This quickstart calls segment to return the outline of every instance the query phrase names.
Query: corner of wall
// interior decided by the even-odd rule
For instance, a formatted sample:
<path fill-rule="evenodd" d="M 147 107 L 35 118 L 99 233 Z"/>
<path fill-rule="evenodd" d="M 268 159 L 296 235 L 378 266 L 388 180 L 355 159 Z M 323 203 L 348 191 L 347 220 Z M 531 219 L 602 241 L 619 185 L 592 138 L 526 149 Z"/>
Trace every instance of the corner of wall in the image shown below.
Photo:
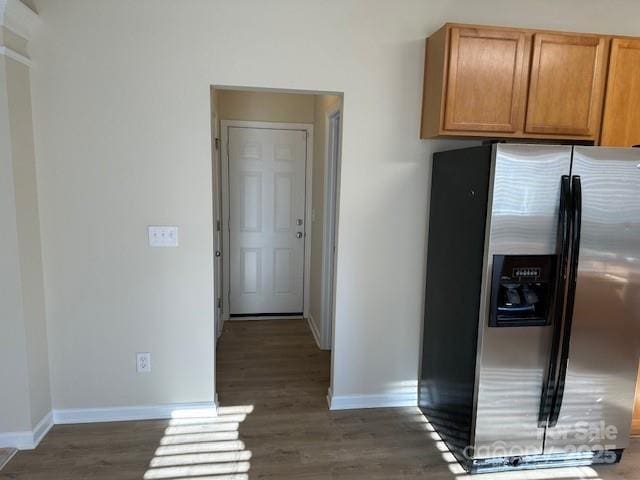
<path fill-rule="evenodd" d="M 7 207 L 0 210 L 0 220 L 6 228 L 2 249 L 14 260 L 10 268 L 3 268 L 0 278 L 4 290 L 9 287 L 14 293 L 8 308 L 12 311 L 3 312 L 12 323 L 10 330 L 14 336 L 13 349 L 1 349 L 0 364 L 11 365 L 2 387 L 5 391 L 9 422 L 1 425 L 0 446 L 13 446 L 17 448 L 33 448 L 46 433 L 52 424 L 49 367 L 41 244 L 31 98 L 30 61 L 27 56 L 27 41 L 39 18 L 34 12 L 17 0 L 8 0 L 0 4 L 0 29 L 2 33 L 2 46 L 0 50 L 0 83 L 6 87 L 0 94 L 3 115 L 0 121 L 0 138 L 5 148 L 0 165 L 0 176 L 6 183 L 1 190 L 7 196 L 2 203 Z M 20 385 L 20 388 L 10 388 L 11 384 Z"/>

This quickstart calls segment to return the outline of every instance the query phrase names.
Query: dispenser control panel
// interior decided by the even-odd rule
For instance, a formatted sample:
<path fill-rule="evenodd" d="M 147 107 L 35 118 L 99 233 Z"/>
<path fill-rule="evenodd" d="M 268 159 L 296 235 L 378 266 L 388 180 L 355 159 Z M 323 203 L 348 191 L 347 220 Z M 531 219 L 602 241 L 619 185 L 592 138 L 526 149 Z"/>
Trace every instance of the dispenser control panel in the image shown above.
<path fill-rule="evenodd" d="M 550 324 L 553 299 L 556 286 L 555 277 L 556 255 L 494 255 L 492 277 L 490 327 L 516 327 L 541 326 Z"/>
<path fill-rule="evenodd" d="M 538 267 L 518 267 L 513 270 L 513 278 L 525 278 L 538 279 L 541 274 L 541 269 Z"/>

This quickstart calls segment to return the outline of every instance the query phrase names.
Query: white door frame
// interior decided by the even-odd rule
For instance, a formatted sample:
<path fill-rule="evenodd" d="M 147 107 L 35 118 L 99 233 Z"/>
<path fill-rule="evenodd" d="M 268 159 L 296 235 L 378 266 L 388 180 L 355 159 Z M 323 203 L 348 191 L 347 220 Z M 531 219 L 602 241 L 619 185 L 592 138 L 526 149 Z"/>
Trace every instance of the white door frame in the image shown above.
<path fill-rule="evenodd" d="M 229 176 L 228 131 L 230 127 L 288 130 L 306 131 L 305 196 L 305 227 L 304 260 L 303 303 L 303 317 L 308 318 L 309 312 L 310 282 L 311 234 L 312 224 L 311 220 L 312 198 L 313 144 L 313 124 L 299 123 L 287 123 L 229 120 L 220 120 L 221 127 L 222 201 L 222 227 L 223 233 L 222 237 L 223 279 L 223 318 L 225 322 L 230 319 L 230 308 L 229 304 L 230 292 L 230 270 L 229 247 L 230 241 L 229 218 Z M 270 316 L 263 318 L 268 319 L 280 318 Z"/>
<path fill-rule="evenodd" d="M 216 252 L 222 250 L 221 209 L 222 209 L 221 200 L 221 185 L 222 181 L 221 176 L 221 159 L 218 116 L 217 111 L 218 105 L 214 105 L 213 94 L 211 99 L 212 107 L 212 184 L 213 188 L 212 203 L 213 224 L 214 278 L 214 323 L 216 339 L 221 336 L 224 319 L 222 315 L 222 289 L 221 287 L 223 283 L 221 259 L 216 256 Z M 219 276 L 217 269 L 220 268 Z"/>
<path fill-rule="evenodd" d="M 340 100 L 325 112 L 325 148 L 324 171 L 323 245 L 322 260 L 321 306 L 322 318 L 320 337 L 321 348 L 326 350 L 333 349 L 333 338 L 335 310 L 336 258 L 337 240 L 339 185 L 341 162 L 342 138 L 342 101 Z M 337 115 L 340 120 L 338 134 L 338 138 L 332 140 L 332 121 Z M 337 142 L 337 156 L 332 150 L 333 142 Z"/>

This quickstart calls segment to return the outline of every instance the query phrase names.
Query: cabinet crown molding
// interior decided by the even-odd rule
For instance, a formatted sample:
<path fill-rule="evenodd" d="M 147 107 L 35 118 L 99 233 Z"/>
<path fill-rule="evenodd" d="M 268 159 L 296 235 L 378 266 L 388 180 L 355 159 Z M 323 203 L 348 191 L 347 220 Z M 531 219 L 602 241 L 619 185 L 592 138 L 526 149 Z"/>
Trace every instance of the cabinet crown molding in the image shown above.
<path fill-rule="evenodd" d="M 0 0 L 0 26 L 4 27 L 12 32 L 28 41 L 37 26 L 41 20 L 38 14 L 19 0 Z"/>

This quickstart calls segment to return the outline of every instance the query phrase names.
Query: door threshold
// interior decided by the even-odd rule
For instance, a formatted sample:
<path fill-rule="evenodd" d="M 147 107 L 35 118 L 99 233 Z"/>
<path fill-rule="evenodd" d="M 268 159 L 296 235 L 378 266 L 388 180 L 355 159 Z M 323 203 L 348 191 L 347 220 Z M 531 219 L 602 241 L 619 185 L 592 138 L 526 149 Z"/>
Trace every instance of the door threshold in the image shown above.
<path fill-rule="evenodd" d="M 276 313 L 272 314 L 268 313 L 254 314 L 231 314 L 229 320 L 234 321 L 261 320 L 300 320 L 305 318 L 302 312 L 298 312 L 290 314 L 286 313 Z"/>

